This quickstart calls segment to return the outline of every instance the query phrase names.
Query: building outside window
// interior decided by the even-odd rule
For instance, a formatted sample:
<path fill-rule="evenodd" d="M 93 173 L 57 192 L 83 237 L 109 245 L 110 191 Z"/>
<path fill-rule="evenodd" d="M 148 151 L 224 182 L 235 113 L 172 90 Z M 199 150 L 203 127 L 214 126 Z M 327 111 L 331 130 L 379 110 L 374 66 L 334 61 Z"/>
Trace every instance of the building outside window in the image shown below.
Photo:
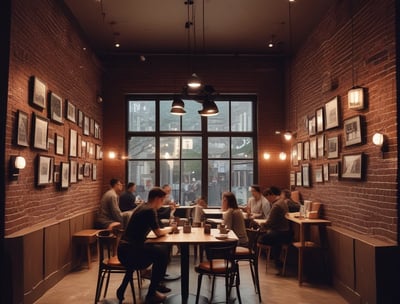
<path fill-rule="evenodd" d="M 236 196 L 240 205 L 246 204 L 249 195 L 248 188 L 257 179 L 255 168 L 257 168 L 255 114 L 255 96 L 219 96 L 216 102 L 220 114 L 206 118 L 199 115 L 202 105 L 194 100 L 184 100 L 186 114 L 182 116 L 172 115 L 170 111 L 173 97 L 164 95 L 150 96 L 144 96 L 129 95 L 127 99 L 128 126 L 127 139 L 127 153 L 128 157 L 127 168 L 127 180 L 137 183 L 137 194 L 146 201 L 148 192 L 153 186 L 171 185 L 174 201 L 183 205 L 191 205 L 199 195 L 205 196 L 210 206 L 220 206 L 222 191 L 232 191 Z"/>

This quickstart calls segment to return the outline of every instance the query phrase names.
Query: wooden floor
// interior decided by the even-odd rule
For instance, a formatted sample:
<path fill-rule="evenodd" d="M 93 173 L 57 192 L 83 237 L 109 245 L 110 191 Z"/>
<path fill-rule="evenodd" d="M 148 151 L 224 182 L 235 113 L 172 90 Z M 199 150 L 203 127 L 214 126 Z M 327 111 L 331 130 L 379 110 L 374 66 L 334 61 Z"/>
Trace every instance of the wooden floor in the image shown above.
<path fill-rule="evenodd" d="M 347 303 L 332 287 L 323 284 L 305 282 L 302 286 L 298 285 L 296 269 L 289 266 L 285 277 L 276 275 L 277 271 L 274 267 L 273 263 L 270 263 L 267 274 L 265 271 L 265 258 L 261 257 L 259 269 L 261 287 L 262 303 L 275 304 L 318 304 L 322 303 L 333 304 L 343 304 Z M 94 298 L 97 276 L 97 261 L 93 261 L 91 269 L 85 268 L 72 272 L 68 275 L 39 299 L 35 304 L 47 304 L 94 303 Z M 258 297 L 255 293 L 250 273 L 248 264 L 245 263 L 240 265 L 241 281 L 240 291 L 241 293 L 242 303 L 251 304 L 258 303 Z M 101 300 L 100 304 L 114 304 L 118 303 L 115 292 L 122 278 L 122 275 L 117 274 L 111 276 L 110 284 L 106 298 Z M 223 280 L 217 280 L 217 294 L 214 298 L 213 303 L 224 303 L 224 293 Z M 179 274 L 180 270 L 179 264 L 180 260 L 179 256 L 174 255 L 168 268 L 167 272 L 173 274 Z M 190 293 L 195 294 L 197 285 L 197 276 L 193 269 L 190 274 Z M 139 294 L 136 283 L 135 285 L 138 303 L 142 303 L 141 299 L 143 299 L 147 291 L 148 281 L 144 279 L 141 296 Z M 166 282 L 166 285 L 172 289 L 171 294 L 180 292 L 180 280 Z M 202 295 L 209 297 L 209 280 L 205 277 L 203 280 Z M 124 303 L 129 304 L 133 303 L 131 292 L 127 289 Z M 232 292 L 232 303 L 238 303 L 235 292 Z M 194 267 L 195 263 L 193 259 L 191 262 Z"/>

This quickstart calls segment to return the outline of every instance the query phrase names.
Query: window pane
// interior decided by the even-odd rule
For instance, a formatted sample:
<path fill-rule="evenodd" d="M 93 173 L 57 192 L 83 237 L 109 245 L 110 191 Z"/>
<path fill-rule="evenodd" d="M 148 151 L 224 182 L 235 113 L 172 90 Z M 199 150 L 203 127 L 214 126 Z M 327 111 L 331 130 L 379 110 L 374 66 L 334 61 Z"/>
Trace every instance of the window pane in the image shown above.
<path fill-rule="evenodd" d="M 219 110 L 219 114 L 215 116 L 212 116 L 208 117 L 208 130 L 209 132 L 216 131 L 220 132 L 223 131 L 229 131 L 229 102 L 225 101 L 216 101 L 216 104 Z"/>
<path fill-rule="evenodd" d="M 155 159 L 155 137 L 131 137 L 128 142 L 128 158 L 131 159 Z"/>
<path fill-rule="evenodd" d="M 179 159 L 180 155 L 180 137 L 160 137 L 160 158 L 163 159 Z"/>
<path fill-rule="evenodd" d="M 201 195 L 201 183 L 202 177 L 201 164 L 201 160 L 183 160 L 182 163 L 182 184 L 181 195 L 182 201 L 181 199 L 181 204 L 186 205 L 190 205 L 195 199 Z"/>
<path fill-rule="evenodd" d="M 194 137 L 182 137 L 182 159 L 197 159 L 202 158 L 202 138 L 200 137 L 196 137 L 192 136 Z"/>
<path fill-rule="evenodd" d="M 128 118 L 128 131 L 143 131 L 150 132 L 155 131 L 155 100 L 149 101 L 144 101 L 136 100 L 134 101 L 129 101 L 128 108 L 129 113 Z"/>
<path fill-rule="evenodd" d="M 229 169 L 229 160 L 209 160 L 208 163 L 208 206 L 221 206 L 221 196 L 224 191 L 229 191 L 230 187 L 229 176 L 230 178 Z"/>
<path fill-rule="evenodd" d="M 232 162 L 232 176 L 231 180 L 232 182 L 231 187 L 231 191 L 235 194 L 239 205 L 244 205 L 247 203 L 247 199 L 249 195 L 248 189 L 251 184 L 253 184 L 254 173 L 253 171 L 254 163 L 252 160 L 246 161 L 248 160 L 236 160 Z"/>
<path fill-rule="evenodd" d="M 230 154 L 230 152 L 229 137 L 212 137 L 208 138 L 208 157 L 211 158 L 228 158 Z"/>
<path fill-rule="evenodd" d="M 160 103 L 160 131 L 179 131 L 180 129 L 180 116 L 174 115 L 170 113 L 172 102 L 172 100 L 161 100 Z"/>
<path fill-rule="evenodd" d="M 128 182 L 135 182 L 137 185 L 136 191 L 137 195 L 144 200 L 147 201 L 148 195 L 149 190 L 154 186 L 155 176 L 155 161 L 128 161 Z"/>
<path fill-rule="evenodd" d="M 202 108 L 201 104 L 192 100 L 183 100 L 185 104 L 185 108 L 186 114 L 182 116 L 182 127 L 183 131 L 201 131 L 201 117 L 198 113 L 198 111 L 202 109 Z"/>
<path fill-rule="evenodd" d="M 249 132 L 253 131 L 252 112 L 252 104 L 254 104 L 250 101 L 238 101 L 236 102 L 232 102 L 231 105 L 231 131 L 248 132 Z"/>
<path fill-rule="evenodd" d="M 253 141 L 251 137 L 233 137 L 231 142 L 232 158 L 253 158 Z"/>
<path fill-rule="evenodd" d="M 180 202 L 179 193 L 180 189 L 180 164 L 179 160 L 161 160 L 160 163 L 160 186 L 167 184 L 171 185 L 172 191 L 172 198 L 173 198 L 175 202 Z"/>

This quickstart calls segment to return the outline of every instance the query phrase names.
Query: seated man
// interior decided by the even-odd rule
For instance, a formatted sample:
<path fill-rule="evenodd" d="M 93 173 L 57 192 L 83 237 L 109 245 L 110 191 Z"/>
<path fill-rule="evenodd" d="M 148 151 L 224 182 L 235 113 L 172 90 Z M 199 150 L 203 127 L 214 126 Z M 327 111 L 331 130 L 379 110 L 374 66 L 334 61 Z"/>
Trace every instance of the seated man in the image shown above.
<path fill-rule="evenodd" d="M 268 218 L 266 222 L 261 225 L 261 234 L 258 240 L 259 243 L 272 246 L 271 254 L 275 260 L 275 263 L 278 269 L 280 270 L 282 266 L 279 260 L 281 248 L 281 244 L 290 242 L 292 238 L 292 233 L 290 229 L 289 221 L 287 220 L 286 215 L 288 212 L 288 207 L 285 201 L 281 197 L 281 192 L 279 188 L 272 186 L 265 191 L 264 194 L 272 205 L 272 207 Z"/>
<path fill-rule="evenodd" d="M 291 212 L 299 212 L 300 210 L 300 205 L 299 203 L 294 201 L 291 197 L 291 191 L 287 189 L 283 189 L 285 190 L 282 190 L 281 195 L 284 200 L 288 206 L 288 211 Z"/>
<path fill-rule="evenodd" d="M 124 221 L 122 212 L 119 208 L 119 194 L 122 190 L 123 185 L 119 179 L 113 178 L 110 182 L 111 189 L 109 190 L 102 196 L 98 212 L 97 213 L 95 221 L 95 228 L 100 229 L 111 229 L 116 226 L 123 225 Z"/>
<path fill-rule="evenodd" d="M 269 213 L 271 208 L 270 204 L 266 198 L 262 195 L 260 186 L 258 185 L 251 185 L 250 187 L 250 191 L 252 195 L 248 200 L 247 205 L 242 211 L 246 212 L 255 218 L 268 218 Z"/>

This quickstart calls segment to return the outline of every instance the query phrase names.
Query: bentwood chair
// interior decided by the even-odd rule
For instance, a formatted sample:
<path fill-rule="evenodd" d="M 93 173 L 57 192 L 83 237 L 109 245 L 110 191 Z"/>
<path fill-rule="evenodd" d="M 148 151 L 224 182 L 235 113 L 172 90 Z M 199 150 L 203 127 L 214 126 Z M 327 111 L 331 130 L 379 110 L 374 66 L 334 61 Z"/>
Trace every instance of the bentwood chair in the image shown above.
<path fill-rule="evenodd" d="M 99 254 L 99 266 L 97 283 L 95 299 L 94 303 L 97 304 L 100 299 L 102 290 L 103 288 L 104 280 L 106 280 L 104 288 L 104 292 L 103 297 L 106 297 L 108 287 L 111 274 L 114 273 L 126 274 L 128 270 L 121 264 L 115 252 L 117 244 L 117 237 L 112 231 L 108 230 L 101 230 L 97 235 Z M 133 299 L 133 303 L 136 303 L 136 298 L 134 284 L 133 279 L 133 275 L 134 271 L 132 271 L 132 277 L 130 283 Z M 138 277 L 138 281 L 140 280 Z M 140 291 L 140 284 L 139 289 Z"/>
<path fill-rule="evenodd" d="M 246 230 L 248 238 L 248 247 L 237 246 L 235 252 L 235 262 L 237 265 L 237 270 L 239 275 L 239 262 L 244 261 L 249 262 L 250 269 L 255 290 L 259 298 L 259 302 L 261 302 L 261 296 L 259 279 L 258 266 L 258 253 L 259 249 L 257 245 L 257 241 L 259 234 L 259 230 L 247 228 Z M 240 281 L 240 275 L 238 276 Z"/>
<path fill-rule="evenodd" d="M 195 267 L 195 270 L 198 274 L 198 282 L 196 298 L 196 304 L 199 302 L 201 286 L 203 275 L 206 275 L 212 277 L 212 288 L 209 303 L 211 303 L 214 295 L 215 283 L 216 277 L 225 277 L 225 282 L 226 302 L 228 304 L 232 287 L 236 287 L 237 298 L 241 304 L 241 300 L 239 286 L 239 281 L 237 267 L 234 259 L 234 255 L 237 242 L 223 242 L 218 244 L 205 246 L 205 249 L 207 260 L 202 262 Z"/>

